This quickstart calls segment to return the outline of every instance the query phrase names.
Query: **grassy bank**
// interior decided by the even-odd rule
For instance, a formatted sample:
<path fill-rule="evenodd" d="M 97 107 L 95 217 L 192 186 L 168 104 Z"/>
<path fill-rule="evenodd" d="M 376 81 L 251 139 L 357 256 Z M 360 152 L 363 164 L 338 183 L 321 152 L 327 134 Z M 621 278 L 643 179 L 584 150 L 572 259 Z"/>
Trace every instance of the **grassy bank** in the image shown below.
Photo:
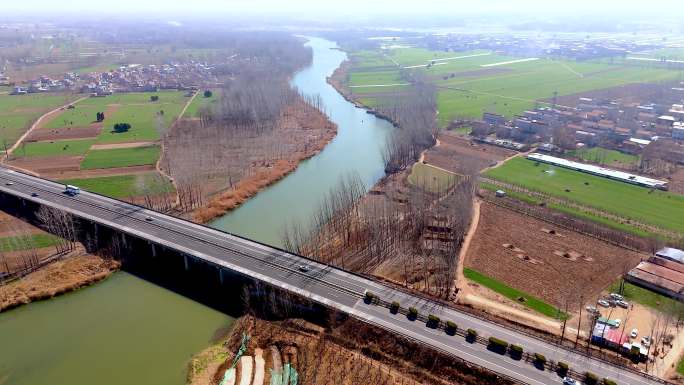
<path fill-rule="evenodd" d="M 567 319 L 568 315 L 557 308 L 539 299 L 528 294 L 513 288 L 505 284 L 472 269 L 464 268 L 464 276 L 468 279 L 488 288 L 510 299 L 519 303 L 548 317 L 560 319 Z"/>

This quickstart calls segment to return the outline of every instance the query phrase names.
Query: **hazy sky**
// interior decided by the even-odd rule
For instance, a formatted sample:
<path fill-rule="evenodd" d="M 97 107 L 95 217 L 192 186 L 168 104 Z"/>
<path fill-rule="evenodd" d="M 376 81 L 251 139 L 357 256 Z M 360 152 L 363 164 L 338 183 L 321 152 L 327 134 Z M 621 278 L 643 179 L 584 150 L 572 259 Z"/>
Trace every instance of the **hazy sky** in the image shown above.
<path fill-rule="evenodd" d="M 644 12 L 651 14 L 661 13 L 672 17 L 673 12 L 682 14 L 681 0 L 651 0 L 647 2 L 634 0 L 440 0 L 106 0 L 0 0 L 0 12 L 11 11 L 36 11 L 59 12 L 90 11 L 125 13 L 139 13 L 143 12 L 200 14 L 204 12 L 233 14 L 246 13 L 278 13 L 295 14 L 329 13 L 390 14 L 444 14 L 465 15 L 500 11 L 514 13 L 557 14 L 563 12 L 590 14 L 621 12 L 637 14 Z"/>

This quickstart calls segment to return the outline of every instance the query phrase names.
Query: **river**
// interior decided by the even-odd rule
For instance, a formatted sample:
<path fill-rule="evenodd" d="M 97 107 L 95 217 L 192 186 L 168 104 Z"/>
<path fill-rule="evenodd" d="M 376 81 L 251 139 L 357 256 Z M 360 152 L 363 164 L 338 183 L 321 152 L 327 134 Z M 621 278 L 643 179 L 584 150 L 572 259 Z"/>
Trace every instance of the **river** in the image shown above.
<path fill-rule="evenodd" d="M 0 314 L 0 385 L 180 385 L 184 384 L 188 359 L 209 344 L 216 331 L 229 326 L 233 318 L 124 272 L 118 272 L 104 282 L 51 300 L 34 303 Z M 313 48 L 313 64 L 296 74 L 291 83 L 303 93 L 321 96 L 330 119 L 338 125 L 338 135 L 322 152 L 301 164 L 296 171 L 251 199 L 236 210 L 213 222 L 212 226 L 270 244 L 280 245 L 284 227 L 292 220 L 306 221 L 322 198 L 338 181 L 339 177 L 355 171 L 369 188 L 385 174 L 381 152 L 391 125 L 346 101 L 326 80 L 346 57 L 345 53 L 335 49 L 335 43 L 312 37 L 307 44 Z"/>

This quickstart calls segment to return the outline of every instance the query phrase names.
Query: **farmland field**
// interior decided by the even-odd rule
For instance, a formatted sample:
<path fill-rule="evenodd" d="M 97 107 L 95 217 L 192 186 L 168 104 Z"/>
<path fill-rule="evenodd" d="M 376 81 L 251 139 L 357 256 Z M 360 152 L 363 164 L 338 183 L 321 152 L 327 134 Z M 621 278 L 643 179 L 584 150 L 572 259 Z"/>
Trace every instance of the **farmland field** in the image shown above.
<path fill-rule="evenodd" d="M 24 142 L 11 154 L 15 157 L 57 156 L 77 156 L 85 154 L 94 142 L 95 140 L 85 139 L 83 140 L 73 140 L 34 142 Z"/>
<path fill-rule="evenodd" d="M 445 126 L 456 117 L 471 118 L 479 117 L 486 111 L 499 113 L 509 117 L 533 107 L 538 100 L 552 98 L 555 92 L 559 96 L 641 82 L 658 82 L 681 79 L 681 71 L 643 66 L 625 66 L 618 61 L 594 62 L 581 62 L 566 60 L 541 59 L 514 63 L 505 62 L 527 58 L 505 56 L 482 50 L 457 52 L 430 51 L 422 48 L 397 48 L 388 50 L 351 52 L 352 66 L 349 72 L 348 85 L 354 86 L 389 83 L 398 83 L 400 67 L 408 67 L 402 71 L 411 71 L 432 82 L 439 88 L 437 98 L 440 125 Z M 352 89 L 363 98 L 365 93 L 400 91 L 367 87 L 357 88 Z M 377 96 L 361 99 L 362 104 L 369 103 L 371 107 L 381 102 Z"/>
<path fill-rule="evenodd" d="M 479 223 L 464 261 L 464 267 L 474 270 L 521 292 L 526 293 L 556 307 L 563 307 L 566 299 L 595 298 L 607 287 L 626 271 L 637 265 L 645 255 L 607 243 L 586 235 L 555 226 L 549 223 L 484 201 L 481 206 Z"/>
<path fill-rule="evenodd" d="M 58 243 L 59 239 L 51 234 L 40 233 L 36 234 L 32 234 L 27 236 L 13 236 L 0 238 L 0 252 L 6 252 L 30 249 L 33 248 L 42 248 L 52 246 Z"/>
<path fill-rule="evenodd" d="M 597 208 L 627 218 L 631 218 L 666 229 L 684 233 L 684 196 L 658 190 L 654 191 L 641 187 L 550 165 L 538 163 L 518 157 L 510 160 L 500 167 L 487 171 L 485 175 L 492 178 L 521 186 L 528 189 L 567 199 L 588 206 Z"/>
<path fill-rule="evenodd" d="M 81 127 L 86 127 L 95 122 L 97 112 L 103 112 L 103 109 L 98 106 L 77 104 L 74 109 L 67 109 L 45 124 L 41 123 L 41 128 Z"/>
<path fill-rule="evenodd" d="M 203 91 L 199 91 L 199 93 L 188 107 L 182 118 L 195 118 L 199 117 L 199 113 L 202 108 L 214 105 L 219 101 L 219 90 L 212 90 L 212 96 L 208 98 L 203 96 Z"/>
<path fill-rule="evenodd" d="M 160 156 L 160 147 L 156 145 L 153 146 L 102 150 L 90 150 L 81 164 L 81 169 L 88 169 L 109 168 L 133 166 L 154 164 Z"/>
<path fill-rule="evenodd" d="M 0 146 L 5 146 L 9 147 L 14 144 L 19 137 L 28 129 L 32 122 L 45 113 L 51 110 L 67 103 L 71 100 L 75 100 L 75 96 L 63 94 L 41 94 L 13 95 L 1 94 L 0 99 Z"/>
<path fill-rule="evenodd" d="M 413 185 L 425 189 L 426 191 L 438 193 L 450 189 L 458 179 L 457 174 L 429 165 L 417 162 L 413 165 L 410 175 L 408 177 L 408 181 Z"/>
<path fill-rule="evenodd" d="M 113 176 L 91 178 L 69 179 L 60 181 L 63 183 L 75 185 L 85 190 L 105 195 L 116 198 L 126 198 L 143 194 L 147 187 L 154 186 L 155 192 L 171 192 L 174 190 L 172 184 L 166 179 L 156 173 L 151 173 L 131 175 Z"/>
<path fill-rule="evenodd" d="M 639 162 L 639 156 L 624 153 L 614 150 L 605 149 L 600 147 L 595 147 L 593 148 L 586 148 L 574 150 L 569 152 L 569 155 L 573 156 L 585 161 L 596 163 L 613 167 L 622 167 L 622 168 L 634 166 Z"/>
<path fill-rule="evenodd" d="M 137 142 L 144 141 L 155 141 L 160 138 L 159 130 L 168 127 L 178 116 L 187 100 L 182 92 L 165 92 L 157 93 L 114 95 L 114 99 L 108 103 L 118 104 L 116 111 L 105 117 L 104 127 L 98 138 L 99 143 Z M 112 130 L 115 123 L 129 123 L 132 127 L 128 132 L 117 133 Z M 158 94 L 160 98 L 158 102 L 149 101 L 150 96 Z"/>

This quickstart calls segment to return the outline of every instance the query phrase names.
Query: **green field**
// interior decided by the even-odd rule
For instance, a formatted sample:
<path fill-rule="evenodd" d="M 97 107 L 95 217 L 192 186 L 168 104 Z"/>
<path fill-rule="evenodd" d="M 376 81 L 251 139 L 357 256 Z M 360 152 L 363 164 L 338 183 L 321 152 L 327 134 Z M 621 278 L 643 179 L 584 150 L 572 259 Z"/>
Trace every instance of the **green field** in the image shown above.
<path fill-rule="evenodd" d="M 95 169 L 146 165 L 155 164 L 160 155 L 160 147 L 156 145 L 153 146 L 102 150 L 93 150 L 89 151 L 79 167 L 82 169 Z"/>
<path fill-rule="evenodd" d="M 80 156 L 85 154 L 94 142 L 94 140 L 88 139 L 83 139 L 81 140 L 73 140 L 34 142 L 24 142 L 16 148 L 16 150 L 11 154 L 16 157 L 54 156 Z"/>
<path fill-rule="evenodd" d="M 104 127 L 98 138 L 98 143 L 136 142 L 141 141 L 157 141 L 160 137 L 160 130 L 167 129 L 178 116 L 187 100 L 183 92 L 163 92 L 165 93 L 126 94 L 117 96 L 122 104 L 110 115 L 105 117 Z M 121 133 L 112 132 L 115 123 L 128 123 L 132 126 L 129 131 Z M 157 103 L 149 100 L 150 96 L 157 94 L 161 97 Z M 117 103 L 114 99 L 111 103 Z"/>
<path fill-rule="evenodd" d="M 530 190 L 536 191 L 563 198 L 588 206 L 600 209 L 626 218 L 630 218 L 665 229 L 684 233 L 684 196 L 658 190 L 652 191 L 645 188 L 558 167 L 534 162 L 517 156 L 500 167 L 487 171 L 485 175 L 491 178 L 518 185 Z"/>
<path fill-rule="evenodd" d="M 593 148 L 586 148 L 574 150 L 569 152 L 568 155 L 590 162 L 610 166 L 632 166 L 638 164 L 639 160 L 639 156 L 624 153 L 614 150 L 605 149 L 600 147 L 595 147 Z"/>
<path fill-rule="evenodd" d="M 557 308 L 533 296 L 510 287 L 505 284 L 472 269 L 464 268 L 463 274 L 466 278 L 490 289 L 504 296 L 544 315 L 552 318 L 563 319 L 568 318 L 568 315 L 561 311 Z M 525 301 L 519 301 L 522 297 Z"/>
<path fill-rule="evenodd" d="M 84 105 L 77 103 L 73 109 L 66 109 L 53 119 L 48 122 L 41 125 L 41 127 L 48 128 L 77 127 L 87 127 L 96 121 L 96 116 L 97 112 L 103 112 L 104 108 L 98 106 Z"/>
<path fill-rule="evenodd" d="M 446 191 L 454 185 L 458 179 L 458 175 L 435 167 L 427 164 L 416 162 L 412 167 L 411 173 L 408 177 L 409 183 L 430 192 L 437 193 Z"/>
<path fill-rule="evenodd" d="M 433 63 L 430 67 L 419 67 L 402 70 L 416 73 L 439 87 L 437 98 L 440 125 L 444 127 L 455 118 L 479 118 L 484 111 L 499 113 L 509 117 L 534 107 L 537 100 L 552 98 L 555 91 L 560 96 L 638 82 L 655 82 L 682 79 L 681 72 L 663 67 L 626 65 L 620 61 L 590 62 L 545 59 L 492 66 L 486 66 L 524 58 L 505 56 L 485 51 L 440 52 L 419 48 L 399 48 L 383 51 L 360 51 L 351 53 L 352 64 L 347 85 L 376 84 L 390 82 L 394 84 L 399 77 L 399 67 L 408 67 Z M 353 88 L 354 93 L 387 92 L 398 90 L 373 88 Z M 382 100 L 372 99 L 362 101 L 364 103 L 382 104 Z"/>
<path fill-rule="evenodd" d="M 114 176 L 79 179 L 70 179 L 62 180 L 61 183 L 75 185 L 85 190 L 116 198 L 125 198 L 142 195 L 148 192 L 158 193 L 171 192 L 174 190 L 173 185 L 165 178 L 156 173 L 152 172 L 151 173 L 130 175 Z"/>
<path fill-rule="evenodd" d="M 53 109 L 63 105 L 76 98 L 75 96 L 63 94 L 38 94 L 16 95 L 0 94 L 0 149 L 4 150 L 4 147 L 11 147 L 17 140 L 35 120 L 45 113 Z"/>
<path fill-rule="evenodd" d="M 624 282 L 624 290 L 620 292 L 620 285 L 622 281 L 621 279 L 613 283 L 608 290 L 611 292 L 621 293 L 621 294 L 627 299 L 651 308 L 659 312 L 663 312 L 676 315 L 684 314 L 684 304 L 676 300 L 641 287 L 632 284 L 628 282 Z"/>
<path fill-rule="evenodd" d="M 198 91 L 199 93 L 188 107 L 182 118 L 194 118 L 199 117 L 199 113 L 202 108 L 211 106 L 216 104 L 220 99 L 220 90 L 212 90 L 212 96 L 208 98 L 204 97 L 203 92 L 205 91 Z"/>
<path fill-rule="evenodd" d="M 34 248 L 43 248 L 53 246 L 59 242 L 59 238 L 49 234 L 41 234 L 33 234 L 26 236 L 13 236 L 0 238 L 0 252 L 7 252 L 23 250 Z"/>

